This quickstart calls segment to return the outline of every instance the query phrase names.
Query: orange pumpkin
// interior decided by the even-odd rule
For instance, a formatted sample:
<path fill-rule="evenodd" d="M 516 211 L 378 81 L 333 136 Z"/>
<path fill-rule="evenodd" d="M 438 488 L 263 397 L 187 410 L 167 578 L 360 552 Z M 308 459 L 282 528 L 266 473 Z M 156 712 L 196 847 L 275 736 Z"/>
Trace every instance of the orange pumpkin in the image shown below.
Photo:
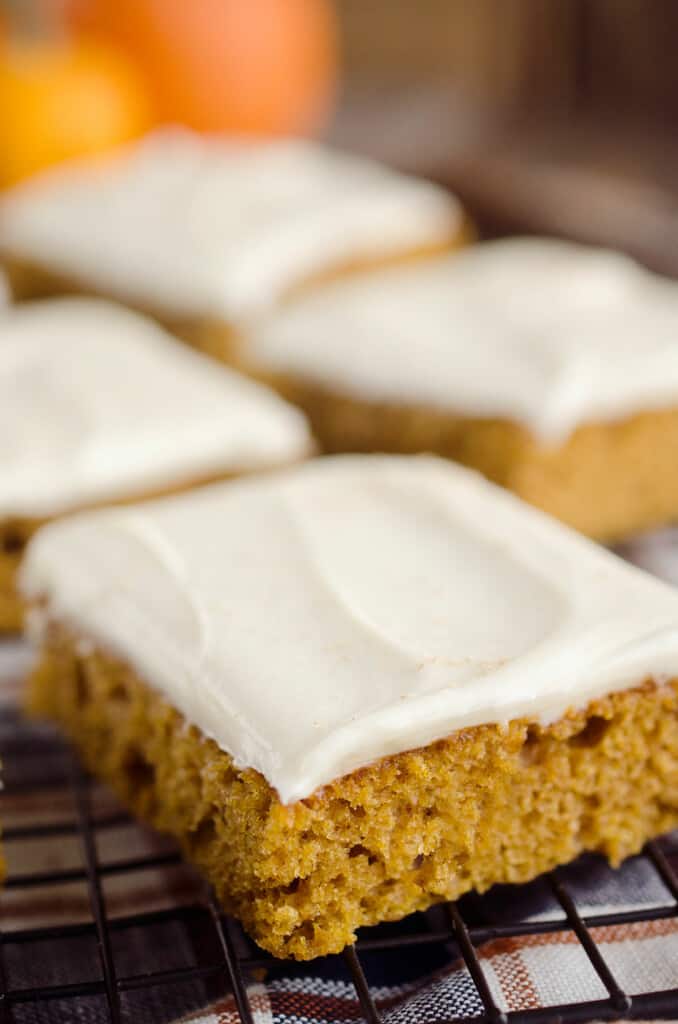
<path fill-rule="evenodd" d="M 151 122 L 151 107 L 144 81 L 128 59 L 107 47 L 90 42 L 62 43 L 40 40 L 7 40 L 0 48 L 0 184 L 11 184 L 49 165 L 81 154 L 96 153 L 125 142 L 147 130 Z"/>
<path fill-rule="evenodd" d="M 162 119 L 177 121 L 198 130 L 240 133 L 291 133 L 311 131 L 321 124 L 331 105 L 336 79 L 337 51 L 335 17 L 331 0 L 54 0 L 64 5 L 67 22 L 78 31 L 99 33 L 135 57 L 148 76 Z"/>

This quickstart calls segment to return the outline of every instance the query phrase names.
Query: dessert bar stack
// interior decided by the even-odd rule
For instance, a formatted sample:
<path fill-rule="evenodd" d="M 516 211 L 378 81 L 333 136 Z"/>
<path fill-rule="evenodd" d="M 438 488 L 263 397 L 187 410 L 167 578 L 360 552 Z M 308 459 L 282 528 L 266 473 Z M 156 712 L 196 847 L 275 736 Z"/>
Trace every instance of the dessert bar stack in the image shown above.
<path fill-rule="evenodd" d="M 471 224 L 456 198 L 437 186 L 308 141 L 230 142 L 162 131 L 106 159 L 65 164 L 5 194 L 0 201 L 0 251 L 13 301 L 0 315 L 0 632 L 23 628 L 38 657 L 26 689 L 26 711 L 58 723 L 88 764 L 140 818 L 171 834 L 258 943 L 277 956 L 306 959 L 340 951 L 362 928 L 498 883 L 522 883 L 587 851 L 601 851 L 614 865 L 678 822 L 678 592 L 589 540 L 624 540 L 678 518 L 678 288 L 618 254 L 541 238 L 472 243 Z"/>

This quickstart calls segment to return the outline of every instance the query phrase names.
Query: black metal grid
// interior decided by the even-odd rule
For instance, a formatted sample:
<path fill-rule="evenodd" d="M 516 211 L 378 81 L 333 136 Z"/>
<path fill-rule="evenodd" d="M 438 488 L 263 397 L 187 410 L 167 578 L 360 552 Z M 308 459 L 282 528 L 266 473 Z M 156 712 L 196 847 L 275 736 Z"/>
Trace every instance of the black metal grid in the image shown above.
<path fill-rule="evenodd" d="M 10 801 L 22 794 L 68 792 L 74 809 L 73 818 L 8 826 L 4 831 L 5 849 L 29 841 L 50 844 L 78 841 L 82 866 L 12 873 L 6 881 L 6 894 L 76 883 L 86 885 L 91 919 L 73 924 L 43 925 L 9 930 L 0 925 L 0 1024 L 81 1020 L 161 1024 L 226 992 L 231 992 L 243 1023 L 254 1024 L 249 989 L 259 970 L 281 971 L 280 964 L 254 946 L 234 921 L 222 915 L 210 892 L 194 877 L 197 898 L 165 908 L 109 918 L 104 889 L 112 877 L 164 869 L 181 862 L 172 849 L 105 863 L 98 853 L 99 840 L 106 832 L 130 821 L 122 810 L 97 816 L 93 810 L 92 785 L 67 747 L 50 731 L 24 722 L 12 710 L 0 713 L 0 753 L 4 761 L 5 787 L 1 800 Z M 643 855 L 670 895 L 667 905 L 581 916 L 564 871 L 556 871 L 540 880 L 560 909 L 560 918 L 544 920 L 492 919 L 493 896 L 470 896 L 394 925 L 363 931 L 356 945 L 322 963 L 337 965 L 354 984 L 359 1016 L 371 1024 L 382 1021 L 367 981 L 374 966 L 394 957 L 415 959 L 424 973 L 454 956 L 465 961 L 481 1008 L 478 1015 L 440 1018 L 439 1024 L 615 1020 L 622 1016 L 640 1020 L 658 1017 L 678 1019 L 678 963 L 675 989 L 628 995 L 614 977 L 591 933 L 594 927 L 678 917 L 678 866 L 659 841 L 649 844 Z M 504 1014 L 494 1000 L 477 949 L 490 940 L 568 930 L 575 935 L 608 996 L 604 999 Z M 46 978 L 50 958 L 70 942 L 76 949 L 81 942 L 97 950 L 90 976 L 77 981 Z M 180 926 L 191 937 L 192 961 L 164 967 L 153 954 L 158 929 Z M 134 967 L 119 968 L 115 949 L 124 935 L 127 949 L 134 932 Z M 11 979 L 18 965 L 32 971 L 33 983 L 18 985 Z M 310 965 L 284 965 L 298 977 L 318 971 L 318 961 Z M 141 1003 L 130 1004 L 133 996 L 143 997 Z"/>

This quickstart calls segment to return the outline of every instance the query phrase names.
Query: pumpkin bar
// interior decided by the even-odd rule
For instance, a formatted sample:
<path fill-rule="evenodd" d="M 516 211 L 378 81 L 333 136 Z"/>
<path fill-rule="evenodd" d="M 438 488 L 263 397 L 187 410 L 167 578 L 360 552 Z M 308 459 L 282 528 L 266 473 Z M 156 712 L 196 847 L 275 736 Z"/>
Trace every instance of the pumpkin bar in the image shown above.
<path fill-rule="evenodd" d="M 616 865 L 650 838 L 678 824 L 678 593 L 469 471 L 433 457 L 340 456 L 131 508 L 92 512 L 49 525 L 32 539 L 21 574 L 22 593 L 31 604 L 30 634 L 41 651 L 27 700 L 31 712 L 58 721 L 95 773 L 107 781 L 139 816 L 177 837 L 187 856 L 203 870 L 225 908 L 239 917 L 256 941 L 278 957 L 310 958 L 341 950 L 362 926 L 393 919 L 498 882 L 524 882 L 588 849 L 602 852 Z"/>
<path fill-rule="evenodd" d="M 678 344 L 678 285 L 653 275 L 622 255 L 553 240 L 524 238 L 479 244 L 448 257 L 327 286 L 259 322 L 229 353 L 233 364 L 273 385 L 307 412 L 320 443 L 330 452 L 432 452 L 467 464 L 544 510 L 597 539 L 611 542 L 678 519 Z"/>
<path fill-rule="evenodd" d="M 127 310 L 99 300 L 65 298 L 18 306 L 0 316 L 0 424 L 4 441 L 0 449 L 0 631 L 17 630 L 21 625 L 22 605 L 15 587 L 16 571 L 28 539 L 44 521 L 90 506 L 136 500 L 204 482 L 295 462 L 309 454 L 313 445 L 303 415 L 265 388 L 180 345 L 153 322 Z"/>
<path fill-rule="evenodd" d="M 68 291 L 92 293 L 116 299 L 151 314 L 187 340 L 202 344 L 205 336 L 228 338 L 242 321 L 320 279 L 363 271 L 375 265 L 417 258 L 463 243 L 469 228 L 457 198 L 438 186 L 398 173 L 372 161 L 304 140 L 220 141 L 172 129 L 157 132 L 105 159 L 91 157 L 52 169 L 9 191 L 0 201 L 0 251 L 16 298 L 38 297 Z"/>

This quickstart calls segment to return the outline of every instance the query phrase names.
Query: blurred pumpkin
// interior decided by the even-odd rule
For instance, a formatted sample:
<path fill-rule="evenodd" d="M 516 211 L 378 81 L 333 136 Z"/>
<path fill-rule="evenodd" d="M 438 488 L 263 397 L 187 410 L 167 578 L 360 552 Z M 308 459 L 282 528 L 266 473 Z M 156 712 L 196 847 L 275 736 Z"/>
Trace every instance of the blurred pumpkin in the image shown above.
<path fill-rule="evenodd" d="M 332 0 L 52 0 L 62 8 L 67 24 L 78 32 L 97 33 L 136 57 L 138 64 L 147 73 L 161 117 L 203 131 L 242 133 L 291 133 L 311 131 L 321 125 L 329 110 L 335 89 L 337 65 L 337 34 Z"/>
<path fill-rule="evenodd" d="M 41 39 L 14 39 L 9 37 L 0 43 L 0 185 L 11 184 L 51 164 L 79 155 L 100 152 L 138 136 L 151 126 L 151 105 L 146 86 L 136 67 L 110 47 L 87 41 L 64 43 Z"/>

